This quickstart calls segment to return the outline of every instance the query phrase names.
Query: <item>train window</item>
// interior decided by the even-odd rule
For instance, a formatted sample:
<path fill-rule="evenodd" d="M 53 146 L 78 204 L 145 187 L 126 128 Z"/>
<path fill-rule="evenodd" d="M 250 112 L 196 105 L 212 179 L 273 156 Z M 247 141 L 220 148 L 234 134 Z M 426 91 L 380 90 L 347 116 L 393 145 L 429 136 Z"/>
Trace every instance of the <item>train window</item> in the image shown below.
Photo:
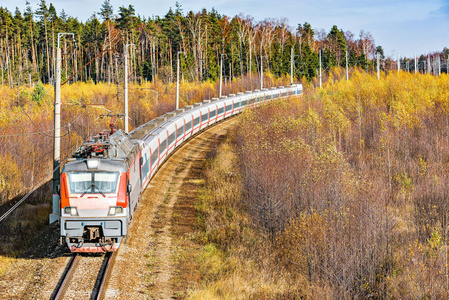
<path fill-rule="evenodd" d="M 152 154 L 151 157 L 151 163 L 152 167 L 157 163 L 159 156 L 158 148 L 156 148 Z"/>
<path fill-rule="evenodd" d="M 200 117 L 198 117 L 194 119 L 194 127 L 198 125 L 200 121 Z"/>
<path fill-rule="evenodd" d="M 214 110 L 210 112 L 210 118 L 212 118 L 216 116 L 216 110 Z"/>
<path fill-rule="evenodd" d="M 161 154 L 166 150 L 167 146 L 167 141 L 166 139 L 162 141 L 160 145 L 160 154 Z"/>
<path fill-rule="evenodd" d="M 232 109 L 232 104 L 228 105 L 226 107 L 226 112 L 233 110 Z"/>
<path fill-rule="evenodd" d="M 169 136 L 168 140 L 168 144 L 171 145 L 175 140 L 176 136 L 175 132 L 174 132 Z"/>
<path fill-rule="evenodd" d="M 206 113 L 202 115 L 201 122 L 203 122 L 207 120 L 208 120 L 209 116 L 208 117 L 208 113 Z"/>
<path fill-rule="evenodd" d="M 186 124 L 186 132 L 189 131 L 192 127 L 192 121 L 191 121 L 187 123 Z"/>
<path fill-rule="evenodd" d="M 70 192 L 83 194 L 88 193 L 115 193 L 117 185 L 118 177 L 118 173 L 104 172 L 83 172 L 81 173 L 69 173 L 68 177 Z"/>
<path fill-rule="evenodd" d="M 94 184 L 92 185 L 94 194 L 95 193 L 114 193 L 116 190 L 118 175 L 118 173 L 94 172 L 96 173 L 93 173 L 94 177 Z"/>
<path fill-rule="evenodd" d="M 92 183 L 92 175 L 93 174 L 85 172 L 87 173 L 68 173 L 68 179 L 70 187 L 70 192 L 73 193 L 80 193 L 89 192 L 91 191 Z"/>
<path fill-rule="evenodd" d="M 224 107 L 222 107 L 218 109 L 218 115 L 222 114 L 224 111 Z"/>
<path fill-rule="evenodd" d="M 183 137 L 184 131 L 184 126 L 182 126 L 178 128 L 177 131 L 177 138 L 181 137 L 182 135 Z"/>
<path fill-rule="evenodd" d="M 234 103 L 234 108 L 237 108 L 241 106 L 241 102 L 236 102 L 238 103 Z"/>

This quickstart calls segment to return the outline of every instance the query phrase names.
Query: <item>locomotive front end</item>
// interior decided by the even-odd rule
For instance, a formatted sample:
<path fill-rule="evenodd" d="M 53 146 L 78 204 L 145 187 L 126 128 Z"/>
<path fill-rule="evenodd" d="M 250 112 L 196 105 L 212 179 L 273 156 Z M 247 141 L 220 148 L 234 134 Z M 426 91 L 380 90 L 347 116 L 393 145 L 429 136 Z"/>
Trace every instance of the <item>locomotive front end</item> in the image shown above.
<path fill-rule="evenodd" d="M 61 218 L 60 222 L 61 242 L 65 241 L 71 252 L 108 252 L 117 250 L 123 237 L 126 236 L 128 216 L 127 193 L 127 182 L 126 165 L 122 162 L 109 159 L 89 158 L 67 163 L 61 175 Z"/>

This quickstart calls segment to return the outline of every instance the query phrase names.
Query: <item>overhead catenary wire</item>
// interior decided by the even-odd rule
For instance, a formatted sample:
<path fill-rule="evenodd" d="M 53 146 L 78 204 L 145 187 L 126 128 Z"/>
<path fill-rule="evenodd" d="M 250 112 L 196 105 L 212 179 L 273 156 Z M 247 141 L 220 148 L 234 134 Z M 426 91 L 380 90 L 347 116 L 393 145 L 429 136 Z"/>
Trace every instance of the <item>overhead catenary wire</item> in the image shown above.
<path fill-rule="evenodd" d="M 54 137 L 46 134 L 46 133 L 55 131 L 54 129 L 50 129 L 48 130 L 19 134 L 4 135 L 0 135 L 0 138 L 4 138 L 15 137 L 33 135 L 44 135 L 44 136 L 53 138 Z M 61 130 L 63 128 L 69 127 L 69 124 L 74 122 L 84 115 L 87 112 L 85 111 L 84 111 L 73 119 L 66 125 L 61 126 Z M 33 126 L 37 128 L 37 126 L 34 122 L 29 116 L 27 113 L 28 118 L 33 125 Z M 66 136 L 69 134 L 64 134 L 66 135 L 59 136 L 62 137 Z"/>
<path fill-rule="evenodd" d="M 4 220 L 7 217 L 20 205 L 35 191 L 46 182 L 51 179 L 52 175 L 46 177 L 41 181 L 34 187 L 23 197 L 12 207 L 4 214 L 0 217 L 0 222 Z M 53 169 L 52 173 L 58 168 L 70 157 L 75 153 L 77 149 L 76 149 L 69 154 L 68 154 L 66 158 Z M 77 116 L 72 122 L 76 120 L 86 113 L 84 111 L 83 113 Z M 64 135 L 60 137 L 68 136 L 69 132 Z M 42 134 L 39 132 L 37 132 L 33 134 Z M 68 128 L 68 125 L 64 126 Z M 55 130 L 51 130 L 49 131 L 53 131 Z M 26 134 L 24 135 L 28 135 L 30 134 Z"/>
<path fill-rule="evenodd" d="M 2 221 L 12 213 L 19 206 L 35 191 L 46 182 L 51 179 L 52 175 L 46 177 L 41 181 L 34 187 L 23 197 L 12 207 L 4 214 L 0 217 L 0 222 Z M 75 148 L 76 149 L 69 154 L 64 159 L 64 160 L 57 165 L 52 171 L 51 173 L 52 173 L 64 163 L 69 158 L 75 153 L 77 149 Z M 78 119 L 86 113 L 86 111 L 83 112 L 69 122 L 70 123 L 72 123 Z M 63 137 L 69 135 L 69 131 L 64 135 L 60 137 Z M 31 133 L 32 134 L 42 134 L 42 132 L 34 132 L 36 133 Z M 55 130 L 53 128 L 52 130 L 48 130 L 47 132 L 51 132 Z M 25 135 L 30 135 L 30 133 L 29 133 L 27 134 L 22 134 Z M 63 126 L 68 128 L 68 125 Z M 94 120 L 96 120 L 100 117 L 98 117 Z M 19 136 L 21 135 L 17 135 L 15 136 Z"/>
<path fill-rule="evenodd" d="M 46 177 L 41 181 L 31 190 L 24 196 L 13 206 L 5 213 L 0 217 L 0 222 L 1 222 L 6 218 L 21 204 L 35 191 L 46 182 L 50 180 L 52 176 L 53 175 L 50 175 Z M 70 157 L 76 152 L 76 149 L 70 153 L 58 166 L 53 169 L 52 173 L 62 164 Z"/>

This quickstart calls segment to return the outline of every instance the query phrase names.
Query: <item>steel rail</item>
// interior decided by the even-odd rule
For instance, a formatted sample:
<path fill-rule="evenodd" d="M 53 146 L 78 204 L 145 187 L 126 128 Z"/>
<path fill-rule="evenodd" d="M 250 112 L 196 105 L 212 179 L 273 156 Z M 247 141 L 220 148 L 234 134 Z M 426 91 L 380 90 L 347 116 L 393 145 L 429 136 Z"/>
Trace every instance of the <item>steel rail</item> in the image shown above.
<path fill-rule="evenodd" d="M 75 270 L 79 260 L 79 256 L 80 255 L 77 254 L 73 255 L 66 267 L 55 289 L 50 297 L 51 300 L 53 300 L 62 299 L 62 298 L 68 287 L 68 283 L 73 275 L 74 271 Z"/>
<path fill-rule="evenodd" d="M 105 258 L 100 269 L 92 294 L 90 298 L 92 300 L 97 300 L 102 299 L 104 298 L 107 284 L 112 273 L 112 271 L 118 251 L 118 250 L 114 252 L 108 252 L 105 256 Z"/>

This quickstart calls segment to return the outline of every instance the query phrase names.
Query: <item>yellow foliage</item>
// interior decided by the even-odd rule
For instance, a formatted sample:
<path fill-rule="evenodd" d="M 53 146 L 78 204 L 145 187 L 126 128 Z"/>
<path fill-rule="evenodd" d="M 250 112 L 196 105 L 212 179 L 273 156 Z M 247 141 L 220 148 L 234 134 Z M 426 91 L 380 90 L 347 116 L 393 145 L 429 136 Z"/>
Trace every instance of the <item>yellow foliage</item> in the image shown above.
<path fill-rule="evenodd" d="M 5 156 L 0 156 L 0 161 L 2 162 L 0 165 L 0 204 L 19 194 L 22 191 L 23 187 L 22 183 L 20 179 L 21 173 L 13 160 L 12 156 L 8 155 L 3 155 Z"/>

